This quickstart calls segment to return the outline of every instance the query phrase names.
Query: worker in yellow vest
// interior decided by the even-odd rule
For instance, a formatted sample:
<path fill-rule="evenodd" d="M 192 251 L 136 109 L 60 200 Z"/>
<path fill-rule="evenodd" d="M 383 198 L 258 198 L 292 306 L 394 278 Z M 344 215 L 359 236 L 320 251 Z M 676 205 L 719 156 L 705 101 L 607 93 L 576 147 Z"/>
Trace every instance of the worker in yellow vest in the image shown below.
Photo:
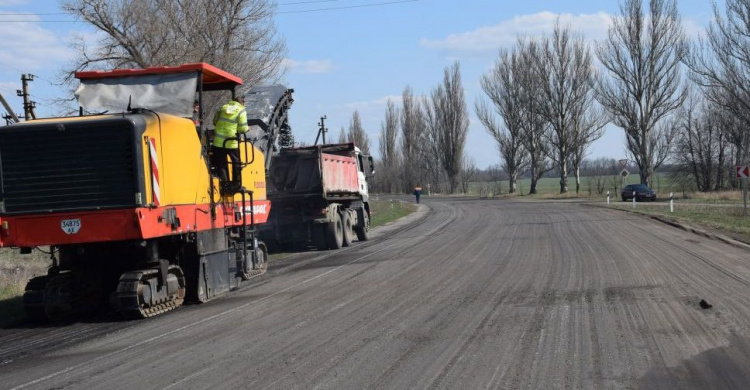
<path fill-rule="evenodd" d="M 215 131 L 212 147 L 212 152 L 211 163 L 217 169 L 217 173 L 222 183 L 229 183 L 227 160 L 228 157 L 232 164 L 232 187 L 235 192 L 239 188 L 241 171 L 240 160 L 237 138 L 237 134 L 247 132 L 249 128 L 247 121 L 247 116 L 244 104 L 244 96 L 240 95 L 221 107 L 215 114 L 213 120 Z"/>

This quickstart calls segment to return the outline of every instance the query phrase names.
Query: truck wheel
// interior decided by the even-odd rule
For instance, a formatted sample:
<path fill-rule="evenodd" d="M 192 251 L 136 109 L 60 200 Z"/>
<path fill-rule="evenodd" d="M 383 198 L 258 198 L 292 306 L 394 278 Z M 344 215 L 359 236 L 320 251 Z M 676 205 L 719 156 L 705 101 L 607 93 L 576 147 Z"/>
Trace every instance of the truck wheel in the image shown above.
<path fill-rule="evenodd" d="M 369 237 L 370 221 L 366 211 L 364 213 L 364 227 L 355 227 L 354 230 L 356 233 L 357 237 L 359 241 L 368 241 Z"/>
<path fill-rule="evenodd" d="M 333 213 L 333 221 L 326 224 L 326 241 L 329 249 L 340 249 L 343 244 L 343 225 L 338 213 Z"/>
<path fill-rule="evenodd" d="M 352 221 L 350 215 L 349 211 L 345 210 L 342 214 L 343 236 L 343 246 L 346 247 L 352 243 L 353 239 Z"/>

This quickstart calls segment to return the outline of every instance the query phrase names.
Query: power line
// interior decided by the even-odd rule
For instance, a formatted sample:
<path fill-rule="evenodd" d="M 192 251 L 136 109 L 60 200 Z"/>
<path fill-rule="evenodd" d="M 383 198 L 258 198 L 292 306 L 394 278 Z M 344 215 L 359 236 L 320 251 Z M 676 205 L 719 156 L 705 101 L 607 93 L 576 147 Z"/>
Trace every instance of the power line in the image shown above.
<path fill-rule="evenodd" d="M 0 22 L 5 23 L 84 23 L 84 21 L 64 20 L 2 20 Z"/>
<path fill-rule="evenodd" d="M 351 9 L 370 7 L 384 6 L 407 3 L 417 2 L 421 0 L 401 0 L 397 1 L 392 1 L 346 6 L 342 6 L 322 8 L 304 10 L 284 11 L 275 12 L 277 14 L 292 14 L 316 12 L 331 11 Z M 85 21 L 77 20 L 3 20 L 2 23 L 86 23 Z M 329 2 L 337 1 L 339 0 L 313 0 L 311 1 L 304 1 L 280 4 L 281 5 L 286 5 L 305 4 Z M 61 15 L 64 13 L 56 13 L 53 15 Z M 31 15 L 44 15 L 42 14 L 28 14 Z M 13 14 L 16 15 L 23 15 L 21 14 Z"/>
<path fill-rule="evenodd" d="M 310 0 L 308 1 L 301 1 L 284 3 L 280 3 L 278 4 L 279 6 L 292 5 L 306 4 L 315 3 L 320 3 L 331 2 L 340 1 L 338 0 Z"/>
<path fill-rule="evenodd" d="M 0 63 L 0 67 L 4 67 L 23 73 L 26 72 L 22 70 L 13 66 L 9 65 L 6 63 Z M 48 80 L 37 75 L 33 76 L 41 80 L 54 87 L 58 87 L 60 85 L 57 85 Z"/>
<path fill-rule="evenodd" d="M 290 11 L 282 11 L 276 13 L 278 14 L 289 14 L 304 13 L 315 12 L 328 11 L 349 9 L 369 7 L 382 6 L 392 5 L 396 4 L 416 2 L 421 0 L 401 0 L 399 1 L 394 1 L 375 3 L 364 4 L 348 6 L 344 6 L 324 8 L 306 10 Z"/>
<path fill-rule="evenodd" d="M 3 85 L 0 85 L 0 90 L 2 90 L 10 93 L 14 95 L 16 94 L 17 88 L 8 87 Z"/>
<path fill-rule="evenodd" d="M 69 13 L 63 12 L 59 12 L 57 13 L 0 13 L 0 16 L 17 16 L 15 15 L 32 16 L 38 15 L 42 16 L 57 15 L 65 15 Z"/>
<path fill-rule="evenodd" d="M 0 16 L 14 16 L 18 15 L 27 16 L 34 16 L 36 15 L 41 16 L 64 15 L 68 15 L 71 13 L 65 12 L 36 13 L 19 12 L 19 13 L 4 12 L 0 12 Z M 310 4 L 317 3 L 336 2 L 341 0 L 309 0 L 305 1 L 299 1 L 279 3 L 276 5 L 283 6 L 293 5 Z"/>
<path fill-rule="evenodd" d="M 46 104 L 43 103 L 42 105 L 46 105 L 51 107 L 52 104 L 56 103 L 54 99 L 40 97 L 40 96 L 32 94 L 30 94 L 28 95 L 38 100 L 40 100 L 46 102 Z"/>

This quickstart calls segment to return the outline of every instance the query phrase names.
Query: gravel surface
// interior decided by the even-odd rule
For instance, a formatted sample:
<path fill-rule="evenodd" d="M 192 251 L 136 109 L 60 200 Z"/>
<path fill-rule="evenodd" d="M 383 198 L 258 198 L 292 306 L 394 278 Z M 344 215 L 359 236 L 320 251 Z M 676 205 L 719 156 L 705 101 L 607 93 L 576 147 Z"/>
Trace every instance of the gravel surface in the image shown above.
<path fill-rule="evenodd" d="M 270 272 L 243 289 L 207 304 L 186 306 L 167 315 L 148 320 L 124 322 L 105 316 L 79 323 L 43 328 L 28 326 L 0 330 L 0 388 L 263 389 L 404 389 L 408 388 L 471 389 L 673 388 L 677 389 L 748 388 L 750 372 L 750 252 L 635 215 L 567 203 L 496 200 L 423 198 L 425 207 L 410 220 L 382 229 L 373 240 L 338 251 L 301 253 L 272 265 Z M 713 305 L 709 310 L 698 307 L 701 299 Z"/>

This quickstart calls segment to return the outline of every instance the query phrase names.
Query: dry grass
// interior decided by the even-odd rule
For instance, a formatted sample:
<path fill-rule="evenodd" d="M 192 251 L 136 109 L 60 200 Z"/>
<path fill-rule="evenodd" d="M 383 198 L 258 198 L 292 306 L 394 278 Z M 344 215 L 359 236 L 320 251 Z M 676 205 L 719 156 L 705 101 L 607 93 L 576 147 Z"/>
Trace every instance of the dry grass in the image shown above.
<path fill-rule="evenodd" d="M 692 194 L 688 196 L 688 201 L 692 202 L 701 203 L 699 202 L 708 203 L 733 203 L 742 204 L 743 200 L 743 196 L 742 191 L 721 191 L 717 192 L 697 192 Z"/>
<path fill-rule="evenodd" d="M 18 250 L 12 249 L 4 248 L 0 250 L 0 326 L 5 326 L 26 317 L 23 311 L 22 297 L 26 283 L 33 277 L 46 274 L 51 262 L 48 255 L 36 250 L 28 255 L 19 255 Z"/>
<path fill-rule="evenodd" d="M 20 255 L 17 250 L 6 248 L 0 249 L 0 301 L 13 298 L 22 295 L 26 284 L 32 277 L 46 274 L 47 270 L 50 265 L 49 255 L 36 250 L 29 255 Z"/>
<path fill-rule="evenodd" d="M 671 213 L 668 206 L 638 203 L 634 210 L 630 203 L 612 203 L 615 207 L 649 215 L 657 215 L 689 224 L 690 225 L 701 226 L 723 232 L 735 238 L 745 242 L 750 242 L 750 217 L 745 215 L 742 204 L 737 204 L 735 200 L 730 203 L 712 202 L 706 200 L 710 197 L 692 202 L 686 202 L 681 199 L 675 202 L 675 212 Z"/>

